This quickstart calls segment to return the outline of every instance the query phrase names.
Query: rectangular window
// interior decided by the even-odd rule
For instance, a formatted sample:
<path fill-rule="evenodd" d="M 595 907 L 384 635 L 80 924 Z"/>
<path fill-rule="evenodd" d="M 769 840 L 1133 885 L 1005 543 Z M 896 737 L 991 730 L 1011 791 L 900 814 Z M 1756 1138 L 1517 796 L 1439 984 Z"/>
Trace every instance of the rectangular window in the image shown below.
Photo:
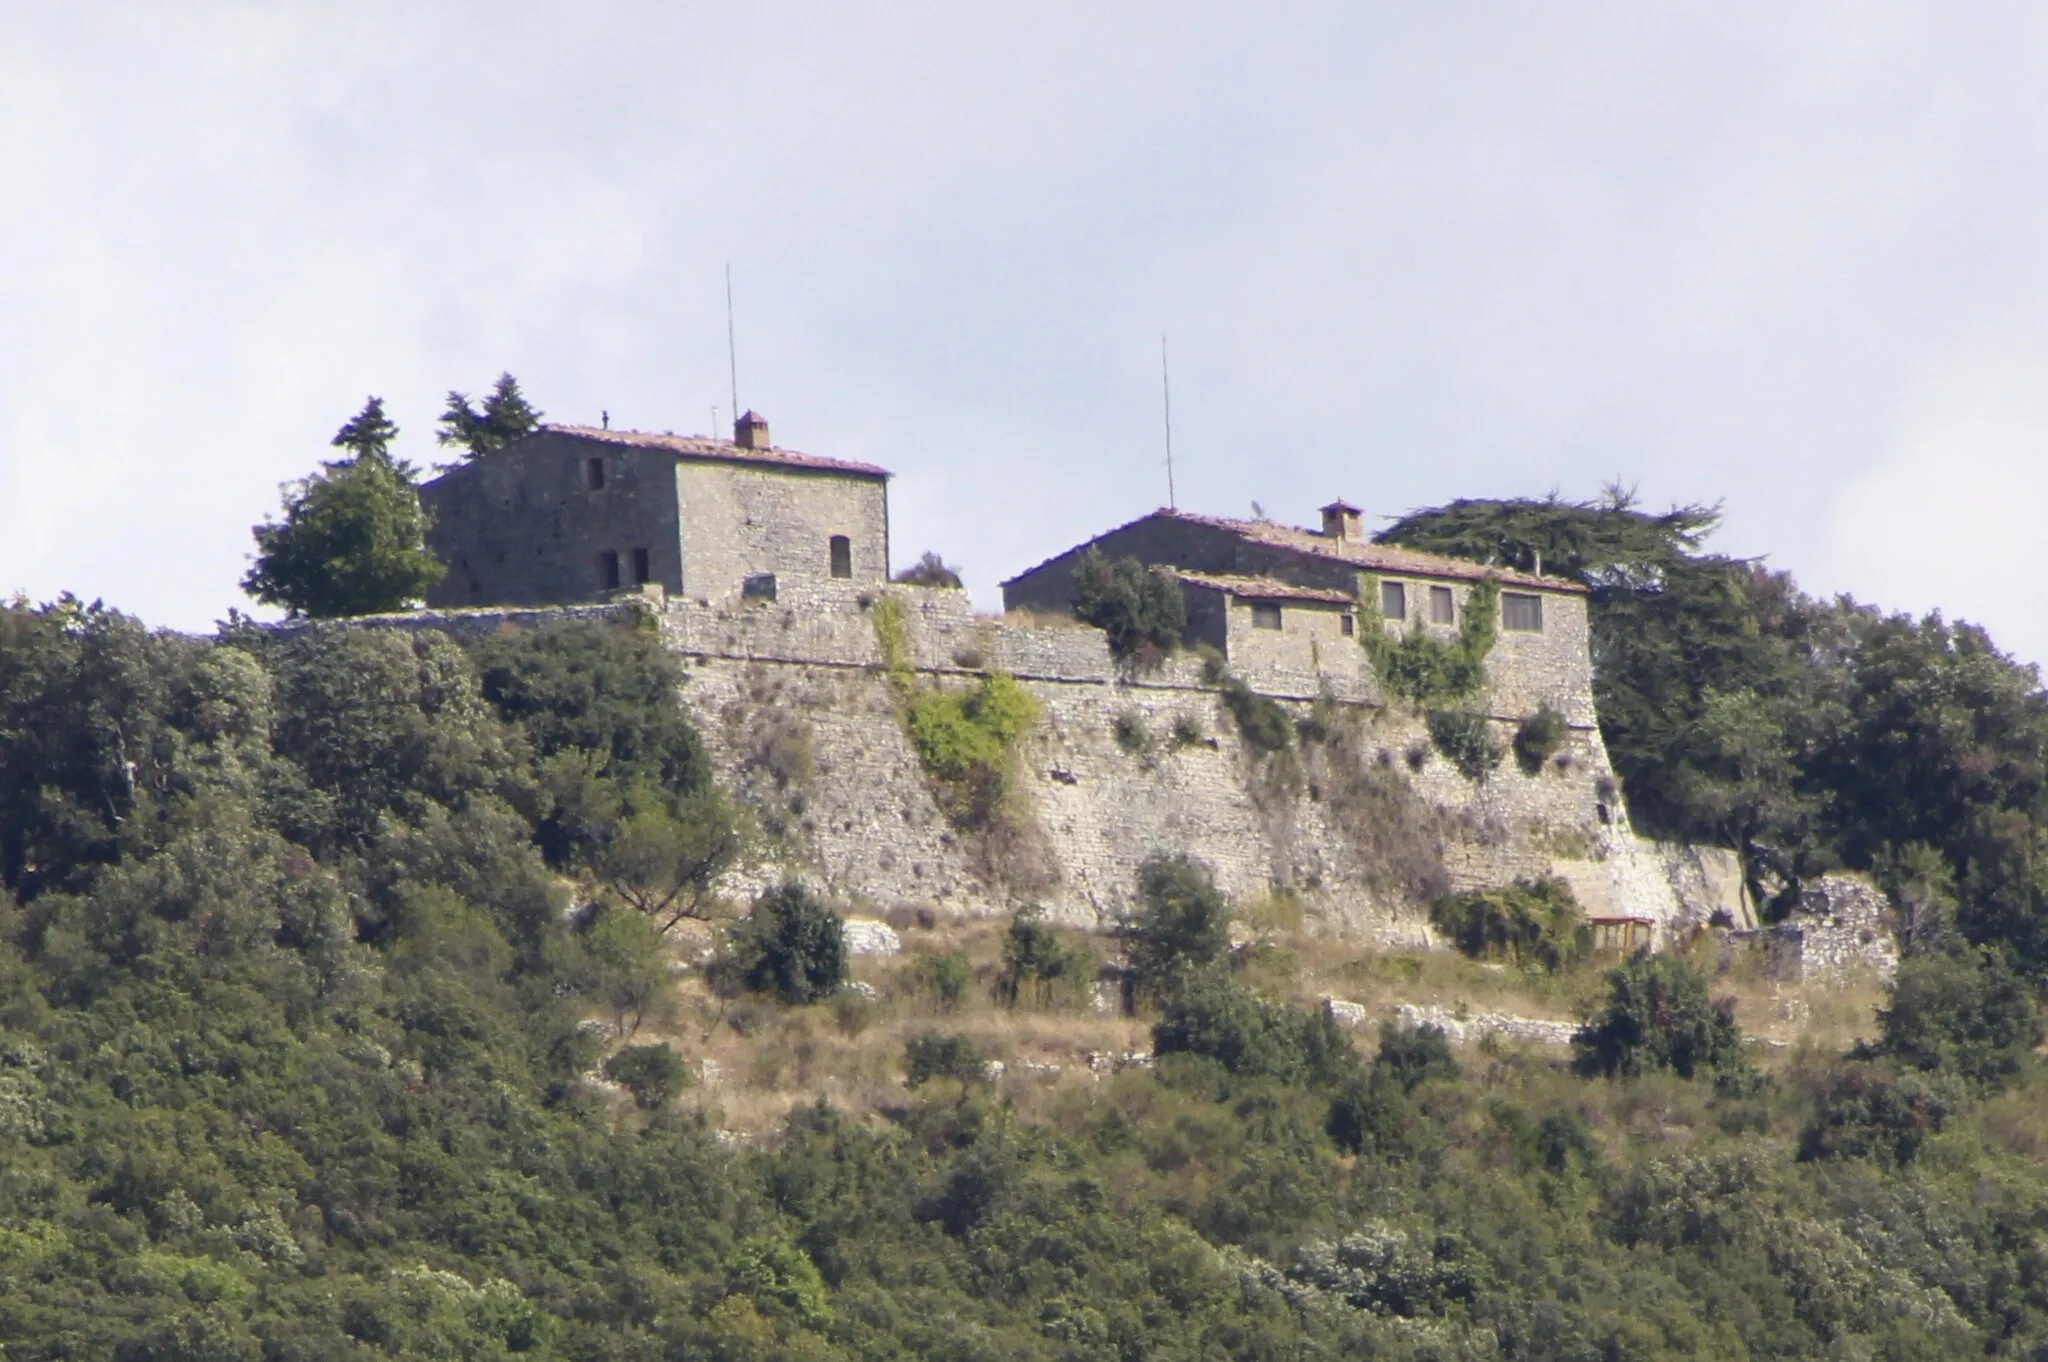
<path fill-rule="evenodd" d="M 1501 600 L 1503 628 L 1513 631 L 1539 632 L 1543 629 L 1542 600 L 1538 595 L 1519 593 L 1503 593 Z"/>
<path fill-rule="evenodd" d="M 1282 629 L 1282 607 L 1277 603 L 1257 602 L 1252 605 L 1252 624 L 1255 629 L 1276 630 Z"/>
<path fill-rule="evenodd" d="M 632 549 L 633 580 L 637 584 L 645 584 L 651 580 L 650 551 L 645 547 Z"/>
<path fill-rule="evenodd" d="M 587 460 L 586 469 L 587 485 L 590 490 L 602 490 L 605 486 L 605 465 L 602 457 L 592 457 Z"/>
<path fill-rule="evenodd" d="M 852 574 L 851 547 L 849 536 L 835 535 L 829 538 L 829 553 L 830 575 L 835 578 L 850 578 Z"/>
<path fill-rule="evenodd" d="M 620 560 L 619 554 L 612 550 L 606 550 L 601 553 L 601 568 L 604 587 L 608 589 L 619 587 L 621 583 Z"/>
<path fill-rule="evenodd" d="M 1381 613 L 1386 620 L 1405 620 L 1407 616 L 1406 593 L 1405 583 L 1382 581 L 1380 591 Z"/>
<path fill-rule="evenodd" d="M 1343 636 L 1353 636 L 1355 631 L 1355 621 L 1353 615 L 1347 611 L 1340 615 L 1340 631 Z"/>
<path fill-rule="evenodd" d="M 742 595 L 745 599 L 773 601 L 777 599 L 777 580 L 775 574 L 754 574 L 743 579 Z"/>
<path fill-rule="evenodd" d="M 1444 586 L 1430 586 L 1429 591 L 1430 620 L 1434 624 L 1451 624 L 1455 622 L 1455 608 L 1453 592 L 1451 588 Z"/>

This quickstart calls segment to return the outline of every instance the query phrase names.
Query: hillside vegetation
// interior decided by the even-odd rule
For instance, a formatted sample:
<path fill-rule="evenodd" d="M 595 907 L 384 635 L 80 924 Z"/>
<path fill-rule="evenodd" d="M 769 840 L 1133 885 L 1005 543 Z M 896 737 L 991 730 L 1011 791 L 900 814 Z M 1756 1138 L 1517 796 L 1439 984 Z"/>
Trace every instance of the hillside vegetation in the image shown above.
<path fill-rule="evenodd" d="M 847 958 L 832 904 L 796 886 L 772 887 L 742 926 L 714 888 L 759 835 L 720 794 L 672 694 L 683 678 L 651 633 L 589 624 L 460 645 L 436 633 L 333 629 L 186 640 L 78 602 L 0 608 L 0 1330 L 9 1358 L 1349 1358 L 2034 1357 L 2048 1355 L 2048 1084 L 2034 1050 L 2048 950 L 2040 873 L 2043 703 L 2034 678 L 1971 630 L 1806 600 L 1787 581 L 1696 553 L 1695 526 L 1604 508 L 1550 508 L 1592 547 L 1543 559 L 1595 582 L 1601 694 L 1635 814 L 1647 827 L 1726 838 L 1768 893 L 1835 862 L 1874 871 L 1903 907 L 1907 958 L 1894 989 L 1800 990 L 1717 968 L 1711 939 L 1655 960 L 1592 960 L 1555 888 L 1441 908 L 1475 956 L 1379 954 L 1299 936 L 1286 900 L 1229 904 L 1191 860 L 1148 862 L 1127 931 L 1090 937 L 1043 924 L 902 918 L 903 956 Z M 1451 1046 L 1435 1028 L 1345 1027 L 1326 993 L 1383 1013 L 1395 1001 L 1586 1020 L 1571 1047 Z M 1135 1015 L 1098 1010 L 1097 965 L 1122 960 Z M 1505 514 L 1468 505 L 1406 527 L 1419 538 Z"/>

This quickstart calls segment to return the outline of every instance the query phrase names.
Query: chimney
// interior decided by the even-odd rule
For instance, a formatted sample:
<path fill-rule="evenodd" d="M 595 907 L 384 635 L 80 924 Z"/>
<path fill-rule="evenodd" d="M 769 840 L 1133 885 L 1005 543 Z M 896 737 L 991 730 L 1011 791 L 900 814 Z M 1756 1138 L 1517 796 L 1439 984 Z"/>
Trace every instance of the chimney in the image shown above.
<path fill-rule="evenodd" d="M 734 422 L 734 444 L 741 448 L 763 450 L 771 448 L 769 426 L 765 419 L 749 409 Z"/>
<path fill-rule="evenodd" d="M 1339 499 L 1321 508 L 1323 536 L 1342 541 L 1363 539 L 1361 522 L 1362 510 Z"/>

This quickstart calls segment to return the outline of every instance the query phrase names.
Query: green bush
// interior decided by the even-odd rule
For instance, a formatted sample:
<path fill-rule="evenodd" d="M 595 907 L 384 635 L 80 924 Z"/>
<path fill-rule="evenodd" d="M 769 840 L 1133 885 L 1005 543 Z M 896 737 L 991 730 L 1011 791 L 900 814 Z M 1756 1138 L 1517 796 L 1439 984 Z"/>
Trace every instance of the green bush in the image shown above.
<path fill-rule="evenodd" d="M 630 1090 L 638 1107 L 651 1110 L 661 1106 L 688 1086 L 690 1074 L 682 1058 L 666 1044 L 646 1044 L 626 1047 L 606 1060 L 602 1070 L 605 1077 Z"/>
<path fill-rule="evenodd" d="M 832 1320 L 826 1288 L 818 1269 L 801 1248 L 776 1238 L 756 1234 L 737 1245 L 725 1264 L 728 1290 L 749 1297 L 756 1306 L 787 1315 L 806 1328 L 820 1328 Z"/>
<path fill-rule="evenodd" d="M 939 788 L 941 806 L 955 825 L 974 829 L 986 824 L 998 807 L 1009 785 L 1014 745 L 1038 715 L 1037 704 L 1016 680 L 1004 672 L 991 672 L 966 691 L 915 690 L 906 698 L 905 727 L 921 762 Z"/>
<path fill-rule="evenodd" d="M 1100 968 L 1097 956 L 1084 942 L 1068 942 L 1041 918 L 1041 909 L 1030 908 L 1015 914 L 1004 939 L 1001 970 L 996 981 L 996 997 L 1010 1007 L 1026 1001 L 1041 1007 L 1059 1001 L 1084 1002 Z"/>
<path fill-rule="evenodd" d="M 1295 741 L 1295 727 L 1285 709 L 1274 700 L 1255 691 L 1239 677 L 1225 675 L 1220 685 L 1220 695 L 1247 746 L 1258 753 L 1267 754 L 1288 750 Z"/>
<path fill-rule="evenodd" d="M 1135 557 L 1112 561 L 1091 547 L 1075 564 L 1072 608 L 1075 618 L 1104 630 L 1113 655 L 1120 659 L 1148 663 L 1179 648 L 1186 626 L 1185 597 L 1179 582 L 1169 569 L 1149 567 Z"/>
<path fill-rule="evenodd" d="M 1425 718 L 1432 746 L 1468 780 L 1481 780 L 1498 765 L 1504 753 L 1498 742 L 1493 738 L 1490 724 L 1483 716 L 1462 710 L 1431 710 Z"/>
<path fill-rule="evenodd" d="M 1340 1082 L 1358 1069 L 1358 1058 L 1350 1040 L 1325 1006 L 1311 1011 L 1263 999 L 1215 969 L 1178 977 L 1166 999 L 1161 1019 L 1153 1028 L 1154 1049 L 1158 1055 L 1189 1054 L 1213 1059 L 1234 1076 L 1275 1078 L 1286 1082 L 1326 1085 Z"/>
<path fill-rule="evenodd" d="M 1361 585 L 1357 637 L 1386 693 L 1418 707 L 1446 707 L 1469 699 L 1485 684 L 1485 661 L 1497 637 L 1498 586 L 1490 579 L 1474 586 L 1464 606 L 1454 641 L 1439 640 L 1418 618 L 1406 633 L 1390 635 L 1379 609 L 1379 582 L 1369 576 Z"/>
<path fill-rule="evenodd" d="M 1836 1158 L 1871 1158 L 1897 1167 L 1914 1161 L 1930 1135 L 1940 1132 L 1961 1105 L 1952 1081 L 1910 1070 L 1902 1073 L 1872 1064 L 1849 1064 L 1834 1073 L 1816 1101 L 1814 1117 L 1801 1133 L 1797 1157 L 1803 1161 Z"/>
<path fill-rule="evenodd" d="M 1423 1082 L 1435 1080 L 1456 1081 L 1464 1075 L 1442 1027 L 1431 1025 L 1416 1027 L 1389 1025 L 1381 1030 L 1379 1049 L 1373 1063 L 1373 1068 L 1398 1082 L 1404 1092 L 1412 1091 Z"/>
<path fill-rule="evenodd" d="M 1540 773 L 1546 764 L 1561 748 L 1569 729 L 1563 715 L 1546 703 L 1520 723 L 1513 738 L 1512 746 L 1519 767 L 1525 775 L 1534 776 Z"/>
<path fill-rule="evenodd" d="M 984 1083 L 988 1077 L 988 1061 L 971 1039 L 965 1035 L 928 1032 L 913 1037 L 906 1043 L 905 1058 L 906 1085 L 914 1090 L 935 1079 L 950 1079 L 965 1085 Z"/>
<path fill-rule="evenodd" d="M 847 966 L 842 919 L 802 886 L 791 882 L 765 891 L 755 902 L 751 915 L 733 929 L 735 952 L 742 962 L 745 985 L 758 992 L 773 992 L 798 1005 L 828 998 L 845 981 Z"/>
<path fill-rule="evenodd" d="M 1146 725 L 1142 714 L 1135 710 L 1125 710 L 1117 715 L 1113 721 L 1112 728 L 1113 735 L 1119 747 L 1128 754 L 1142 758 L 1150 757 L 1156 749 L 1156 741 Z"/>
<path fill-rule="evenodd" d="M 1648 956 L 1628 962 L 1607 974 L 1607 1004 L 1574 1036 L 1575 1066 L 1581 1073 L 1614 1077 L 1667 1069 L 1687 1079 L 1709 1073 L 1725 1084 L 1739 1086 L 1752 1076 L 1730 1005 L 1709 999 L 1707 979 L 1687 961 L 1673 956 Z"/>
<path fill-rule="evenodd" d="M 1570 966 L 1590 953 L 1592 935 L 1569 885 L 1555 876 L 1518 880 L 1506 888 L 1441 895 L 1430 908 L 1431 923 L 1463 953 L 1476 959 L 1503 959 L 1555 971 Z"/>
<path fill-rule="evenodd" d="M 1131 972 L 1140 987 L 1157 994 L 1181 973 L 1200 970 L 1222 961 L 1229 947 L 1230 906 L 1206 868 L 1185 856 L 1152 856 L 1140 866 L 1138 877 L 1138 913 L 1126 929 Z"/>
<path fill-rule="evenodd" d="M 973 970 L 966 956 L 957 952 L 926 952 L 919 953 L 913 961 L 910 973 L 915 987 L 932 1001 L 937 1010 L 952 1011 L 965 999 L 973 983 Z"/>
<path fill-rule="evenodd" d="M 1878 1051 L 1918 1070 L 1951 1073 L 1984 1086 L 2001 1085 L 2019 1071 L 2042 1036 L 2042 1022 L 2028 986 L 1995 951 L 1974 949 L 1958 953 L 1916 957 L 1903 961 L 1892 984 L 1889 1005 L 1879 1011 L 1881 1034 Z"/>

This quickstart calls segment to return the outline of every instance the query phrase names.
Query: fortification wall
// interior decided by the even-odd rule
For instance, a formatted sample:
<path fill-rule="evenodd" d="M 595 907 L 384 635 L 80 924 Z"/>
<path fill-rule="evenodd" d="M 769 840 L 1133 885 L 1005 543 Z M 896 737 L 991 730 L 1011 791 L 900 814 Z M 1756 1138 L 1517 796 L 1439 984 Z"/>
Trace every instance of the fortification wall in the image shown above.
<path fill-rule="evenodd" d="M 831 581 L 791 584 L 776 602 L 657 602 L 558 609 L 425 613 L 366 621 L 372 625 L 440 628 L 465 636 L 645 608 L 686 670 L 681 701 L 699 724 L 726 783 L 759 811 L 773 854 L 729 887 L 738 894 L 792 873 L 877 910 L 913 903 L 965 915 L 1004 913 L 1033 900 L 1064 921 L 1098 924 L 1126 911 L 1138 866 L 1154 852 L 1186 853 L 1210 866 L 1224 890 L 1244 901 L 1285 890 L 1314 925 L 1347 936 L 1421 944 L 1428 936 L 1413 878 L 1389 871 L 1390 839 L 1424 839 L 1441 858 L 1439 887 L 1482 887 L 1549 872 L 1567 877 L 1591 915 L 1650 917 L 1661 929 L 1706 918 L 1729 879 L 1699 872 L 1701 852 L 1682 856 L 1633 836 L 1586 696 L 1549 695 L 1573 720 L 1561 751 L 1532 776 L 1508 757 L 1481 780 L 1468 780 L 1433 750 L 1420 717 L 1382 704 L 1371 676 L 1346 653 L 1332 666 L 1240 666 L 1241 677 L 1299 717 L 1334 716 L 1344 735 L 1303 758 L 1267 758 L 1247 748 L 1196 659 L 1181 657 L 1139 674 L 1118 666 L 1097 630 L 1051 622 L 1024 626 L 973 614 L 962 591 L 904 589 L 907 649 L 920 686 L 966 686 L 991 668 L 1015 675 L 1043 714 L 1019 746 L 1017 780 L 1023 818 L 998 836 L 964 833 L 948 824 L 903 727 L 874 626 L 874 592 Z M 1413 816 L 1392 831 L 1397 809 L 1346 797 L 1361 781 L 1395 793 Z M 1487 703 L 1495 739 L 1506 748 L 1524 711 Z"/>

